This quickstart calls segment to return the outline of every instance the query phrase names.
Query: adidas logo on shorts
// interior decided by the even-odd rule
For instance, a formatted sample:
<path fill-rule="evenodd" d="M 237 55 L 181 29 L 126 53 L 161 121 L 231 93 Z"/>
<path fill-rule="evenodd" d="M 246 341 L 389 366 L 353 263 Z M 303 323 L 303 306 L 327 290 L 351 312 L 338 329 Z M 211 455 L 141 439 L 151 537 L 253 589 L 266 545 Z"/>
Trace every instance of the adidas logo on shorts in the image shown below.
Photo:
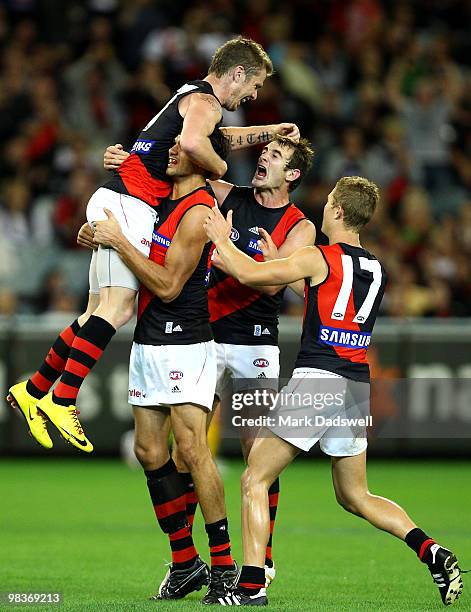
<path fill-rule="evenodd" d="M 261 373 L 256 377 L 260 379 L 261 378 L 266 378 L 266 376 L 264 372 Z"/>
<path fill-rule="evenodd" d="M 178 386 L 176 384 L 171 390 L 172 393 L 179 393 L 181 392 Z"/>

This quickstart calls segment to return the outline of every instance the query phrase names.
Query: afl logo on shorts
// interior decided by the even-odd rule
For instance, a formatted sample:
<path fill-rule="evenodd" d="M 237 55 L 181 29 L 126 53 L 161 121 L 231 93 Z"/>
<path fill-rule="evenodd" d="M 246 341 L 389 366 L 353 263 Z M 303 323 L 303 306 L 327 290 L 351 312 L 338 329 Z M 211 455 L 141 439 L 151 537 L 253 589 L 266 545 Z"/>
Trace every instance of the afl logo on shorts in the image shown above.
<path fill-rule="evenodd" d="M 263 358 L 258 358 L 253 361 L 253 365 L 257 367 L 264 368 L 269 366 L 269 361 Z"/>
<path fill-rule="evenodd" d="M 238 231 L 234 228 L 231 229 L 230 237 L 231 241 L 235 242 L 238 240 L 239 240 L 240 235 Z"/>
<path fill-rule="evenodd" d="M 177 370 L 174 370 L 169 372 L 169 376 L 171 380 L 180 380 L 183 378 L 183 374 L 182 372 Z"/>

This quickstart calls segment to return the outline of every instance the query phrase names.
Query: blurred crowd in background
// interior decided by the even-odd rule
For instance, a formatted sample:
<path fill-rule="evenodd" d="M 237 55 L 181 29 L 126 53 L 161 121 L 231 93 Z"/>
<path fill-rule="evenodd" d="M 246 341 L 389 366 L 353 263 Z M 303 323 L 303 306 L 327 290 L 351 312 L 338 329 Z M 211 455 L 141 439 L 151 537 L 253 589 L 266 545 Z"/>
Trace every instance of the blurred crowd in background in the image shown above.
<path fill-rule="evenodd" d="M 292 0 L 288 3 L 271 0 L 193 0 L 5 0 L 0 7 L 0 314 L 37 313 L 49 316 L 82 310 L 87 296 L 89 253 L 76 246 L 76 234 L 85 219 L 87 199 L 103 180 L 102 157 L 106 146 L 120 141 L 128 149 L 144 126 L 183 82 L 204 76 L 215 48 L 238 33 L 260 41 L 272 58 L 276 72 L 260 91 L 258 100 L 225 117 L 225 125 L 269 124 L 292 120 L 313 143 L 316 154 L 312 171 L 292 198 L 317 225 L 319 243 L 322 211 L 328 193 L 341 175 L 362 175 L 376 182 L 382 190 L 382 204 L 362 241 L 383 262 L 390 277 L 382 315 L 443 317 L 471 316 L 471 3 L 467 0 Z M 257 150 L 234 154 L 227 179 L 242 185 L 251 182 Z M 285 313 L 299 314 L 300 304 L 286 292 Z"/>

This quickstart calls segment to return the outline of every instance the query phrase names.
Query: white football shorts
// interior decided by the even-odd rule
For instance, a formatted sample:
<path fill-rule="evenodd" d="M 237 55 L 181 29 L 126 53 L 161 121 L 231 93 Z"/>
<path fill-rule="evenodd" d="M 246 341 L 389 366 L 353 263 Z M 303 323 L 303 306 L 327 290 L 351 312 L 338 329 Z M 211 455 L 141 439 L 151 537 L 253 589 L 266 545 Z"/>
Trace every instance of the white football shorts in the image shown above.
<path fill-rule="evenodd" d="M 217 359 L 217 373 L 216 394 L 221 398 L 233 380 L 238 380 L 237 389 L 245 388 L 250 389 L 254 387 L 250 379 L 257 379 L 257 387 L 266 379 L 278 379 L 280 368 L 279 358 L 280 352 L 278 346 L 268 345 L 240 345 L 221 343 L 216 343 Z M 245 387 L 243 381 L 247 378 L 247 383 Z"/>
<path fill-rule="evenodd" d="M 294 446 L 304 451 L 309 451 L 318 441 L 322 451 L 329 456 L 341 457 L 359 455 L 367 449 L 366 425 L 361 424 L 363 420 L 369 416 L 369 384 L 353 381 L 326 370 L 304 367 L 295 369 L 289 383 L 281 392 L 274 412 L 269 414 L 274 417 L 275 425 L 268 427 L 271 431 Z"/>
<path fill-rule="evenodd" d="M 126 238 L 141 252 L 148 258 L 152 241 L 152 236 L 157 214 L 151 207 L 138 198 L 118 193 L 103 187 L 97 190 L 91 197 L 87 205 L 86 213 L 88 222 L 93 229 L 94 222 L 107 219 L 104 208 L 109 209 L 117 219 Z M 117 253 L 111 248 L 100 246 L 97 251 L 93 251 L 89 274 L 89 293 L 99 293 L 99 289 L 105 287 L 123 287 L 138 291 L 140 282 L 125 265 Z"/>
<path fill-rule="evenodd" d="M 196 404 L 211 412 L 215 392 L 217 367 L 215 342 L 211 341 L 186 345 L 168 345 L 156 346 L 133 343 L 130 357 L 128 402 L 133 405 L 142 407 L 169 406 L 180 404 Z"/>

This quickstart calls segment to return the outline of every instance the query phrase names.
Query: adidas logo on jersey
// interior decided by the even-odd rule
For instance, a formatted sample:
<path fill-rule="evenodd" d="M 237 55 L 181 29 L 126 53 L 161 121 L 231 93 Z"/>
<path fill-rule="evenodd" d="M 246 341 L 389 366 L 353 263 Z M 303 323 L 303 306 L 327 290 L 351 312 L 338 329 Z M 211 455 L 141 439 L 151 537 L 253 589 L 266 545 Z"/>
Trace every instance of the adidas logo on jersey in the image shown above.
<path fill-rule="evenodd" d="M 248 229 L 249 232 L 259 235 L 258 227 L 256 226 L 253 227 Z"/>
<path fill-rule="evenodd" d="M 174 332 L 181 332 L 183 331 L 181 326 L 179 325 L 173 325 L 173 322 L 166 322 L 165 327 L 165 332 L 166 334 L 170 334 Z"/>
<path fill-rule="evenodd" d="M 262 335 L 270 335 L 270 330 L 269 332 L 268 328 L 264 328 L 262 332 Z"/>
<path fill-rule="evenodd" d="M 182 329 L 180 325 L 176 325 L 173 329 L 174 332 L 182 332 Z"/>
<path fill-rule="evenodd" d="M 181 392 L 178 386 L 176 384 L 171 390 L 172 393 L 179 393 Z"/>

